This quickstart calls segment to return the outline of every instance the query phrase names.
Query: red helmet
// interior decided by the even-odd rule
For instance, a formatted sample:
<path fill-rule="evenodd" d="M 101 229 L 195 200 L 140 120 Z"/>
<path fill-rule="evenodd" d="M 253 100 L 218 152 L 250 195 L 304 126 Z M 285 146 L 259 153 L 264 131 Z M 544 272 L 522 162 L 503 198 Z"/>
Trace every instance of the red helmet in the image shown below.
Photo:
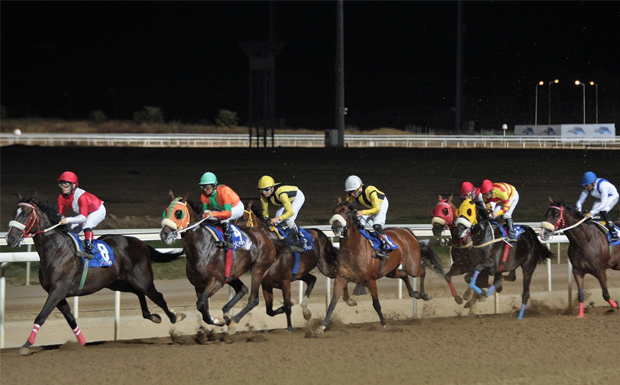
<path fill-rule="evenodd" d="M 57 180 L 58 182 L 63 181 L 69 182 L 75 184 L 76 187 L 78 184 L 78 178 L 76 174 L 70 171 L 66 171 L 61 174 Z"/>
<path fill-rule="evenodd" d="M 493 190 L 493 182 L 487 179 L 482 182 L 480 189 L 482 194 L 485 194 Z"/>
<path fill-rule="evenodd" d="M 460 190 L 460 196 L 465 196 L 469 194 L 475 190 L 475 189 L 474 185 L 470 182 L 466 181 L 467 182 L 463 182 L 463 183 Z"/>

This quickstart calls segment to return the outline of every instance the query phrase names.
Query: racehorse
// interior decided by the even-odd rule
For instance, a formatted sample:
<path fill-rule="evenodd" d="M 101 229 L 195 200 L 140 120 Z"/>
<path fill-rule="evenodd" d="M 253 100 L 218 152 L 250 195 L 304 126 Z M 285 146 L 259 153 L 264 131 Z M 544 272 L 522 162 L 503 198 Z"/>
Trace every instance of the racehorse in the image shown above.
<path fill-rule="evenodd" d="M 542 262 L 544 258 L 550 259 L 554 256 L 547 248 L 542 245 L 533 229 L 529 226 L 521 225 L 522 232 L 517 231 L 517 241 L 511 244 L 506 241 L 506 231 L 498 224 L 489 218 L 485 206 L 478 202 L 473 202 L 467 198 L 459 208 L 459 217 L 457 224 L 459 235 L 462 239 L 470 233 L 473 243 L 471 254 L 472 259 L 477 262 L 474 275 L 468 285 L 479 294 L 489 296 L 495 291 L 501 292 L 503 279 L 502 272 L 514 270 L 518 267 L 522 267 L 523 279 L 522 304 L 517 319 L 522 319 L 528 301 L 530 297 L 529 290 L 532 276 L 538 263 Z M 474 284 L 481 271 L 488 271 L 494 280 L 487 293 Z"/>
<path fill-rule="evenodd" d="M 287 318 L 287 330 L 292 331 L 291 312 L 292 303 L 291 298 L 291 290 L 292 272 L 294 264 L 294 251 L 287 247 L 280 247 L 275 263 L 271 266 L 267 275 L 261 283 L 266 304 L 267 314 L 272 317 L 279 314 L 285 313 Z M 301 305 L 304 317 L 308 321 L 311 317 L 311 313 L 307 306 L 311 294 L 317 279 L 311 272 L 316 266 L 324 275 L 334 278 L 336 273 L 335 264 L 335 258 L 337 251 L 325 233 L 318 229 L 305 229 L 313 239 L 314 247 L 311 251 L 299 252 L 299 266 L 295 277 L 306 283 L 307 287 L 302 300 Z M 248 202 L 243 216 L 236 220 L 235 224 L 252 228 L 256 228 L 266 232 L 274 243 L 287 245 L 289 240 L 282 240 L 272 231 L 268 227 L 260 209 L 254 206 L 252 202 Z M 283 306 L 273 311 L 273 288 L 282 289 L 284 301 Z"/>
<path fill-rule="evenodd" d="M 472 259 L 471 252 L 473 243 L 469 232 L 465 238 L 460 238 L 457 228 L 456 223 L 458 216 L 458 210 L 453 201 L 453 194 L 446 200 L 439 195 L 437 204 L 431 212 L 432 218 L 431 222 L 433 235 L 437 237 L 441 236 L 444 230 L 449 230 L 451 237 L 449 244 L 451 251 L 452 265 L 446 275 L 449 280 L 448 282 L 452 290 L 451 277 L 465 274 L 464 281 L 469 284 L 474 273 L 474 268 L 477 263 Z M 474 291 L 469 285 L 462 297 L 469 302 L 465 305 L 465 309 L 471 307 L 477 300 L 476 296 L 471 297 Z M 482 271 L 476 280 L 480 287 L 488 289 L 488 271 Z M 503 276 L 506 281 L 516 281 L 515 271 L 511 270 L 508 276 Z M 462 300 L 459 296 L 455 296 L 455 300 L 458 304 L 462 304 Z"/>
<path fill-rule="evenodd" d="M 161 316 L 149 312 L 145 296 L 162 308 L 172 324 L 185 319 L 185 314 L 170 312 L 163 296 L 154 286 L 151 262 L 169 262 L 178 258 L 182 253 L 161 253 L 137 238 L 117 235 L 103 235 L 97 239 L 104 242 L 112 249 L 114 262 L 111 266 L 85 269 L 83 258 L 76 258 L 77 247 L 69 232 L 69 226 L 58 226 L 61 217 L 57 209 L 48 203 L 34 197 L 24 199 L 20 196 L 14 220 L 10 221 L 6 240 L 9 247 L 19 247 L 24 238 L 31 235 L 40 258 L 39 273 L 39 280 L 43 289 L 49 293 L 43 308 L 35 320 L 31 335 L 18 352 L 23 355 L 28 355 L 30 346 L 34 344 L 38 331 L 54 308 L 58 308 L 69 324 L 81 345 L 86 345 L 86 340 L 77 324 L 66 298 L 91 294 L 105 288 L 117 291 L 134 293 L 138 297 L 144 318 L 156 323 L 161 323 Z"/>
<path fill-rule="evenodd" d="M 202 315 L 203 321 L 210 325 L 223 326 L 228 324 L 228 334 L 235 334 L 239 320 L 259 303 L 258 294 L 259 287 L 263 278 L 275 260 L 276 250 L 266 233 L 257 229 L 245 228 L 237 234 L 246 237 L 248 241 L 244 246 L 232 251 L 233 258 L 229 276 L 227 281 L 225 274 L 226 267 L 227 249 L 217 246 L 214 230 L 202 224 L 203 220 L 199 220 L 197 214 L 201 212 L 200 208 L 187 201 L 187 196 L 177 198 L 170 192 L 171 203 L 164 212 L 160 236 L 161 240 L 168 244 L 172 244 L 180 232 L 186 256 L 186 276 L 195 289 L 198 300 L 196 306 Z M 223 307 L 224 319 L 214 318 L 209 313 L 209 298 L 227 283 L 235 290 L 235 296 Z M 248 288 L 240 279 L 241 275 L 251 269 L 251 275 L 250 296 L 246 306 L 237 314 L 231 318 L 230 311 L 241 298 L 248 292 Z M 231 232 L 237 233 L 236 228 L 231 228 Z"/>
<path fill-rule="evenodd" d="M 425 269 L 427 265 L 446 278 L 436 254 L 429 248 L 420 244 L 415 236 L 408 228 L 386 228 L 385 233 L 398 247 L 390 252 L 388 258 L 384 260 L 372 257 L 376 253 L 369 241 L 360 233 L 355 212 L 351 202 L 343 202 L 339 197 L 334 213 L 330 221 L 334 234 L 341 237 L 339 251 L 337 255 L 337 272 L 334 284 L 333 295 L 325 318 L 318 332 L 323 332 L 327 327 L 332 314 L 346 284 L 350 281 L 368 288 L 372 298 L 373 306 L 379 317 L 382 326 L 386 327 L 386 320 L 382 313 L 379 301 L 376 281 L 384 276 L 402 279 L 407 287 L 410 296 L 419 299 L 429 300 L 430 298 L 424 290 Z M 421 278 L 420 292 L 415 292 L 409 280 L 408 276 Z"/>
<path fill-rule="evenodd" d="M 613 309 L 618 309 L 618 303 L 610 298 L 607 286 L 607 269 L 620 270 L 620 242 L 614 246 L 609 244 L 603 229 L 596 222 L 586 219 L 575 207 L 568 203 L 554 201 L 549 197 L 550 205 L 541 224 L 541 239 L 546 240 L 554 233 L 563 231 L 569 240 L 568 257 L 573 267 L 573 275 L 578 285 L 579 317 L 584 318 L 584 307 L 583 303 L 585 298 L 583 288 L 585 274 L 591 274 L 599 281 L 602 291 L 603 297 Z"/>

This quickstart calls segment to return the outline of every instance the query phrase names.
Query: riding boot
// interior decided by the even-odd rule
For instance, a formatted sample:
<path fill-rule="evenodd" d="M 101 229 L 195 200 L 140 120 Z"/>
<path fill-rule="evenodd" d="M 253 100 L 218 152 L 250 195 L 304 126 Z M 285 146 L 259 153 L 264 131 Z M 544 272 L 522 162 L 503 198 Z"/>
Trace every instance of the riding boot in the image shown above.
<path fill-rule="evenodd" d="M 510 242 L 514 242 L 516 241 L 515 236 L 513 221 L 513 219 L 511 218 L 506 218 L 506 222 L 508 229 L 508 239 L 506 239 Z"/>
<path fill-rule="evenodd" d="M 293 238 L 292 240 L 291 247 L 294 251 L 303 252 L 304 250 L 304 242 L 301 235 L 298 227 L 294 226 L 291 230 L 293 233 Z"/>
<path fill-rule="evenodd" d="M 615 242 L 619 240 L 620 240 L 620 238 L 615 230 L 613 221 L 612 221 L 610 216 L 608 212 L 604 211 L 600 212 L 602 218 L 605 220 L 605 225 L 610 232 L 611 238 L 611 242 Z"/>
<path fill-rule="evenodd" d="M 224 239 L 222 247 L 226 247 L 230 249 L 234 248 L 233 247 L 232 237 L 230 228 L 230 224 L 228 221 L 224 221 L 219 223 L 224 233 Z"/>
<path fill-rule="evenodd" d="M 384 233 L 383 229 L 381 225 L 373 225 L 373 228 L 376 232 L 381 243 L 379 251 L 376 254 L 377 257 L 384 258 L 388 258 L 388 251 L 389 253 L 388 246 L 387 236 Z"/>
<path fill-rule="evenodd" d="M 89 260 L 95 259 L 92 250 L 92 245 L 93 235 L 92 231 L 85 230 L 84 233 L 85 237 L 84 244 L 84 251 L 78 251 L 77 256 Z"/>

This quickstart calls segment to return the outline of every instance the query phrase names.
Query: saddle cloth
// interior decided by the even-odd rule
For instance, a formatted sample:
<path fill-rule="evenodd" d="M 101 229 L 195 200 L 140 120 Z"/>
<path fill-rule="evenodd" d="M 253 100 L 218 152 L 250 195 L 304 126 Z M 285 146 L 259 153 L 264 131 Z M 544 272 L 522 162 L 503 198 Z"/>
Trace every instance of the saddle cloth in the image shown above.
<path fill-rule="evenodd" d="M 378 239 L 378 234 L 374 231 L 367 230 L 363 229 L 359 229 L 360 233 L 367 239 L 370 241 L 373 247 L 377 251 L 379 251 L 381 246 L 381 240 Z M 386 233 L 387 243 L 386 249 L 387 251 L 398 249 L 398 247 L 389 236 L 388 237 Z"/>
<path fill-rule="evenodd" d="M 96 239 L 93 242 L 92 252 L 94 256 L 93 260 L 88 260 L 88 268 L 99 267 L 108 267 L 112 266 L 114 262 L 114 258 L 113 251 L 108 244 L 100 240 Z M 70 233 L 78 250 L 84 251 L 83 243 L 77 234 L 73 233 Z M 87 260 L 83 257 L 82 260 L 84 262 Z"/>
<path fill-rule="evenodd" d="M 303 248 L 305 253 L 306 252 L 314 249 L 314 244 L 313 239 L 309 233 L 304 229 L 303 228 L 299 228 L 301 238 L 304 244 Z M 290 232 L 290 229 L 285 229 L 281 227 L 277 226 L 276 228 L 279 234 L 282 238 L 287 238 Z"/>
<path fill-rule="evenodd" d="M 230 225 L 231 235 L 233 246 L 233 251 L 241 248 L 245 250 L 249 250 L 252 243 L 250 239 L 236 226 L 231 223 Z M 209 225 L 204 225 L 205 228 L 210 231 L 210 232 L 216 241 L 221 242 L 225 239 L 221 228 Z"/>

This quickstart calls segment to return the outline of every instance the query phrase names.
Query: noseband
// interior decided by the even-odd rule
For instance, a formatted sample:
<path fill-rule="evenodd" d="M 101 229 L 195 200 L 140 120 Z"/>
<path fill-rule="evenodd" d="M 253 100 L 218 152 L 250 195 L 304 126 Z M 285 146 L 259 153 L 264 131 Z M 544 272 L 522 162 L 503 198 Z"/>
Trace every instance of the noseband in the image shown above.
<path fill-rule="evenodd" d="M 555 224 L 550 223 L 545 221 L 541 222 L 541 227 L 545 229 L 554 233 L 560 233 L 576 227 L 588 219 L 586 216 L 573 225 L 566 227 L 566 222 L 564 218 L 564 207 L 553 206 L 549 206 L 550 209 L 555 209 L 561 212 L 560 213 L 559 217 Z"/>
<path fill-rule="evenodd" d="M 18 229 L 22 230 L 22 238 L 26 237 L 32 234 L 38 234 L 44 231 L 38 231 L 40 222 L 39 217 L 35 213 L 35 206 L 31 204 L 22 202 L 17 205 L 19 206 L 32 208 L 27 222 L 23 224 L 15 220 L 11 220 L 9 223 L 9 227 L 14 227 Z"/>

